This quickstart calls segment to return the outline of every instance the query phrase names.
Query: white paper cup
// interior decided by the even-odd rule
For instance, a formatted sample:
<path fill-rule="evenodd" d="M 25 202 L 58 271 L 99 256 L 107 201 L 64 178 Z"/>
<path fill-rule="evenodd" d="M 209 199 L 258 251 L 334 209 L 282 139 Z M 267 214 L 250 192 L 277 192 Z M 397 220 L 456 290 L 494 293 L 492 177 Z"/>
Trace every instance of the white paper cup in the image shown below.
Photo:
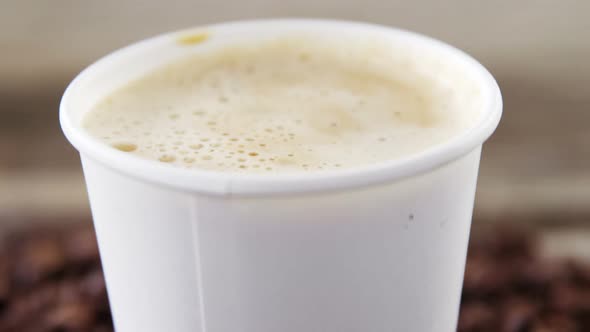
<path fill-rule="evenodd" d="M 63 131 L 81 155 L 115 325 L 117 332 L 411 332 L 449 332 L 455 330 L 482 142 L 489 137 L 499 122 L 502 105 L 499 89 L 491 75 L 471 57 L 441 42 L 406 31 L 360 23 L 317 20 L 263 20 L 216 25 L 167 34 L 125 48 L 105 57 L 81 73 L 68 88 L 61 103 L 60 118 Z M 355 169 L 306 174 L 274 175 L 233 174 L 182 169 L 134 157 L 111 148 L 92 138 L 80 128 L 81 118 L 99 99 L 123 84 L 159 65 L 189 54 L 245 40 L 254 41 L 293 31 L 333 34 L 335 38 L 353 38 L 376 37 L 438 56 L 443 63 L 452 63 L 466 72 L 481 92 L 481 108 L 475 124 L 449 141 L 412 156 Z M 178 46 L 176 41 L 189 33 L 208 33 L 208 42 L 192 46 Z"/>

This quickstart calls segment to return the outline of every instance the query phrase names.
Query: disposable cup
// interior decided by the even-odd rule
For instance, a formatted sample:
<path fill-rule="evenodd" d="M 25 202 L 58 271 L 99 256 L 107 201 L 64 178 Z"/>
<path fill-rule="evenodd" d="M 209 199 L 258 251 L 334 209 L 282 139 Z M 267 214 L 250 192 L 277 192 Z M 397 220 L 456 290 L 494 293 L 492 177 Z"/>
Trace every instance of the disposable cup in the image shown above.
<path fill-rule="evenodd" d="M 361 23 L 323 20 L 283 19 L 227 23 L 174 32 L 143 41 L 108 55 L 82 72 L 69 86 L 61 102 L 60 119 L 64 133 L 80 153 L 104 270 L 115 328 L 119 332 L 421 332 L 452 332 L 456 326 L 481 148 L 499 122 L 502 106 L 500 91 L 492 76 L 473 58 L 445 43 L 407 31 Z M 393 46 L 436 56 L 442 64 L 460 68 L 479 95 L 475 124 L 446 141 L 408 157 L 351 169 L 305 173 L 273 174 L 241 174 L 185 169 L 139 158 L 111 148 L 90 136 L 81 127 L 81 118 L 94 104 L 115 89 L 161 65 L 184 56 L 242 42 L 256 42 L 293 32 L 303 32 L 349 40 L 377 38 Z"/>

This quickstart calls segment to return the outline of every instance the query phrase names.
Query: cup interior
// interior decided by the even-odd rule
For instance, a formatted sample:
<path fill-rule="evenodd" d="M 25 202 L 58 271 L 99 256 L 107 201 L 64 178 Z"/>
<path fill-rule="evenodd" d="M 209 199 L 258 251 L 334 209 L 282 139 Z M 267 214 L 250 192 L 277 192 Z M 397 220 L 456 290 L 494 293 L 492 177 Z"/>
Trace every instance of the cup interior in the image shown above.
<path fill-rule="evenodd" d="M 104 57 L 80 73 L 65 91 L 60 107 L 60 120 L 63 131 L 69 140 L 80 152 L 84 158 L 90 158 L 118 171 L 143 180 L 174 188 L 216 195 L 260 195 L 345 189 L 381 183 L 419 174 L 461 157 L 481 145 L 492 133 L 500 119 L 502 107 L 500 91 L 494 79 L 484 67 L 468 55 L 457 49 L 439 41 L 414 33 L 388 27 L 353 22 L 321 20 L 283 19 L 238 22 L 193 28 L 161 35 L 129 46 Z M 160 66 L 191 55 L 241 43 L 254 43 L 292 34 L 305 34 L 331 42 L 363 43 L 369 40 L 378 40 L 399 49 L 437 61 L 463 75 L 470 89 L 476 89 L 479 94 L 478 102 L 473 111 L 478 113 L 472 126 L 445 142 L 408 157 L 356 168 L 315 173 L 271 174 L 238 174 L 200 170 L 188 170 L 138 158 L 110 148 L 89 135 L 81 127 L 82 118 L 98 101 L 120 87 Z"/>

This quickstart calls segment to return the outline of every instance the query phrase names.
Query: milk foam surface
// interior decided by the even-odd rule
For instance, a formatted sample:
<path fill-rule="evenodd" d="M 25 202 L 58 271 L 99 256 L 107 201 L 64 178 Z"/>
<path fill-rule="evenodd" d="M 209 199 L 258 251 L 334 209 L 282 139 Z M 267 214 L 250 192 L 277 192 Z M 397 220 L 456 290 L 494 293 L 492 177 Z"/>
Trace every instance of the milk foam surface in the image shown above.
<path fill-rule="evenodd" d="M 204 52 L 163 66 L 115 91 L 99 102 L 83 118 L 83 127 L 94 137 L 123 152 L 179 167 L 234 172 L 302 172 L 356 167 L 411 156 L 443 142 L 467 129 L 478 115 L 479 92 L 466 76 L 457 69 L 444 65 L 434 57 L 402 51 L 383 44 L 330 43 L 312 38 L 285 38 L 256 44 L 235 46 Z"/>

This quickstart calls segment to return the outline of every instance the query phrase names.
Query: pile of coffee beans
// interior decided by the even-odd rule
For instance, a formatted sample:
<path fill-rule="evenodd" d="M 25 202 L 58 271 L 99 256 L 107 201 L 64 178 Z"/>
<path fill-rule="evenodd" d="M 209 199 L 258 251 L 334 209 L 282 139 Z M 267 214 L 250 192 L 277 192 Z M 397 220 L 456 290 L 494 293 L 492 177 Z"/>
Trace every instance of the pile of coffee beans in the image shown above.
<path fill-rule="evenodd" d="M 590 332 L 590 266 L 567 260 L 551 261 L 540 258 L 534 236 L 530 232 L 502 229 L 482 232 L 472 237 L 466 270 L 458 332 Z M 0 249 L 0 332 L 113 332 L 112 324 L 106 291 L 93 229 L 87 223 L 82 225 L 57 228 L 37 228 L 8 236 L 2 243 Z"/>
<path fill-rule="evenodd" d="M 99 258 L 97 245 L 93 229 L 86 224 L 79 226 L 72 226 L 60 228 L 36 228 L 16 234 L 10 234 L 2 242 L 0 252 L 0 332 L 102 332 L 113 331 L 105 285 Z"/>
<path fill-rule="evenodd" d="M 458 332 L 590 332 L 590 264 L 585 264 L 571 260 L 551 260 L 541 257 L 534 236 L 529 232 L 506 229 L 496 229 L 492 232 L 478 232 L 471 239 L 465 274 Z"/>

